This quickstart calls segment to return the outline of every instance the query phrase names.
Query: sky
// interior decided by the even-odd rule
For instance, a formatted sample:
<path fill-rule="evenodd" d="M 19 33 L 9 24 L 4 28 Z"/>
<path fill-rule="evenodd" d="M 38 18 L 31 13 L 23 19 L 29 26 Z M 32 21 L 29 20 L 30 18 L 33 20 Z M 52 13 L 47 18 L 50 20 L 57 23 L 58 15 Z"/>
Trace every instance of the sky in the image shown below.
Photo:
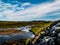
<path fill-rule="evenodd" d="M 0 0 L 0 20 L 3 21 L 29 21 L 38 20 L 42 20 L 51 21 L 60 20 L 60 0 Z"/>

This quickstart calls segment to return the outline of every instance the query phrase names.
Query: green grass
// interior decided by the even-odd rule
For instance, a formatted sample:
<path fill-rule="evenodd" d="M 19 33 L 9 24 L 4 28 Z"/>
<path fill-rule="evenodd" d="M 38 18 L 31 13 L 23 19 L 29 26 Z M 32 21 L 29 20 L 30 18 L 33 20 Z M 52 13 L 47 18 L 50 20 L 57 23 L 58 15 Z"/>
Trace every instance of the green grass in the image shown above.
<path fill-rule="evenodd" d="M 45 21 L 39 21 L 41 22 L 37 21 L 35 22 L 33 21 L 29 22 L 0 22 L 0 28 L 15 28 L 25 26 L 30 25 L 34 25 L 31 30 L 32 32 L 36 34 L 45 28 L 51 25 L 52 23 L 53 22 Z M 5 31 L 3 30 L 2 30 L 3 32 Z"/>
<path fill-rule="evenodd" d="M 39 32 L 44 29 L 42 27 L 38 28 L 40 27 L 36 28 L 33 28 L 30 30 L 36 34 L 38 34 L 38 32 Z"/>
<path fill-rule="evenodd" d="M 36 21 L 24 22 L 16 22 L 18 21 L 14 22 L 13 22 L 1 21 L 0 24 L 0 28 L 13 28 L 20 27 L 24 26 L 31 25 L 39 26 L 40 28 L 40 26 L 46 24 L 44 23 L 49 23 L 49 21 L 42 21 L 38 22 L 40 21 Z"/>
<path fill-rule="evenodd" d="M 44 23 L 40 24 L 36 24 L 31 30 L 34 34 L 38 34 L 38 33 L 51 25 L 53 23 Z"/>

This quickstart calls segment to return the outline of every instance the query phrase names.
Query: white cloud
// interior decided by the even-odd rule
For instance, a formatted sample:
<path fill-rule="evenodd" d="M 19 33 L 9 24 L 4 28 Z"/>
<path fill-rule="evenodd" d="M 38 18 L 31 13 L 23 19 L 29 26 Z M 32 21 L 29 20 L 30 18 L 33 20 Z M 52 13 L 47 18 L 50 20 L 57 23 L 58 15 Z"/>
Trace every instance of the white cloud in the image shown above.
<path fill-rule="evenodd" d="M 30 3 L 23 3 L 22 6 L 26 6 L 31 5 Z"/>
<path fill-rule="evenodd" d="M 47 2 L 42 4 L 33 5 L 29 3 L 23 3 L 21 7 L 17 7 L 18 6 L 18 4 L 15 5 L 9 4 L 9 3 L 4 3 L 4 2 L 1 2 L 1 4 L 0 4 L 0 10 L 4 10 L 0 12 L 0 14 L 2 17 L 4 15 L 6 16 L 6 19 L 5 18 L 0 19 L 1 20 L 3 19 L 3 20 L 13 21 L 14 20 L 14 21 L 25 21 L 25 20 L 32 20 L 32 18 L 36 18 L 39 17 L 41 18 L 45 16 L 47 16 L 47 13 L 49 13 L 49 12 L 54 12 L 60 10 L 60 0 L 55 0 L 54 2 L 50 3 Z M 31 7 L 30 8 L 24 9 L 24 7 L 22 6 L 31 5 Z M 55 13 L 55 14 L 58 14 L 58 12 Z M 16 11 L 17 9 L 18 11 Z M 16 11 L 16 12 L 15 11 Z M 60 13 L 60 12 L 59 12 Z M 60 19 L 60 18 L 59 19 Z"/>

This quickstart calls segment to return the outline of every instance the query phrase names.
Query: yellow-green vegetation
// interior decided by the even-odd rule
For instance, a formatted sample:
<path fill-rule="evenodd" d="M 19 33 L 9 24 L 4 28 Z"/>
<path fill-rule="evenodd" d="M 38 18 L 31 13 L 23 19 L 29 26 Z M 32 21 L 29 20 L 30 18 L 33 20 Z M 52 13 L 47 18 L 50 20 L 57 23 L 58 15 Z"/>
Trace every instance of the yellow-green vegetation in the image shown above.
<path fill-rule="evenodd" d="M 0 24 L 0 28 L 10 28 L 8 27 L 13 28 L 11 27 L 15 28 L 13 27 L 18 27 L 30 25 L 41 26 L 45 24 L 46 23 L 50 23 L 50 21 L 36 21 L 24 22 L 19 22 L 15 21 L 17 22 L 14 22 L 10 21 L 12 22 L 6 21 L 1 21 Z"/>
<path fill-rule="evenodd" d="M 25 41 L 25 45 L 26 45 L 30 42 L 30 38 L 27 38 Z"/>
<path fill-rule="evenodd" d="M 41 27 L 40 28 L 38 27 L 36 28 L 32 28 L 31 31 L 36 34 L 38 34 L 38 32 L 39 32 L 44 29 Z"/>
<path fill-rule="evenodd" d="M 33 27 L 32 27 L 31 31 L 36 35 L 41 31 L 46 29 L 45 28 L 49 27 L 52 23 L 53 22 L 50 22 L 46 23 L 37 24 Z"/>
<path fill-rule="evenodd" d="M 40 31 L 49 26 L 53 23 L 49 21 L 35 21 L 23 22 L 16 22 L 18 21 L 14 22 L 5 21 L 1 21 L 0 24 L 0 28 L 15 28 L 24 26 L 31 25 L 31 26 L 34 25 L 31 30 L 32 31 L 36 34 Z M 4 32 L 4 30 L 2 30 L 0 31 Z"/>

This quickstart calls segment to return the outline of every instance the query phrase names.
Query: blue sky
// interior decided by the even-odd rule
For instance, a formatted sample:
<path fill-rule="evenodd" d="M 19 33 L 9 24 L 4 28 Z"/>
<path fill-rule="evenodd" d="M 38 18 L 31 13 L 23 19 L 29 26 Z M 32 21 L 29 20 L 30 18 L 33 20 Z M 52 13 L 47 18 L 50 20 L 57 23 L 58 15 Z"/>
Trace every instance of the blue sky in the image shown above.
<path fill-rule="evenodd" d="M 60 20 L 60 0 L 0 0 L 0 20 L 3 21 L 26 21 L 39 20 L 48 20 L 46 21 L 50 20 L 52 21 L 56 20 Z"/>
<path fill-rule="evenodd" d="M 32 4 L 38 4 L 46 2 L 53 2 L 55 0 L 1 0 L 7 3 L 12 3 L 12 1 L 17 1 L 21 3 L 25 3 L 28 2 Z"/>

